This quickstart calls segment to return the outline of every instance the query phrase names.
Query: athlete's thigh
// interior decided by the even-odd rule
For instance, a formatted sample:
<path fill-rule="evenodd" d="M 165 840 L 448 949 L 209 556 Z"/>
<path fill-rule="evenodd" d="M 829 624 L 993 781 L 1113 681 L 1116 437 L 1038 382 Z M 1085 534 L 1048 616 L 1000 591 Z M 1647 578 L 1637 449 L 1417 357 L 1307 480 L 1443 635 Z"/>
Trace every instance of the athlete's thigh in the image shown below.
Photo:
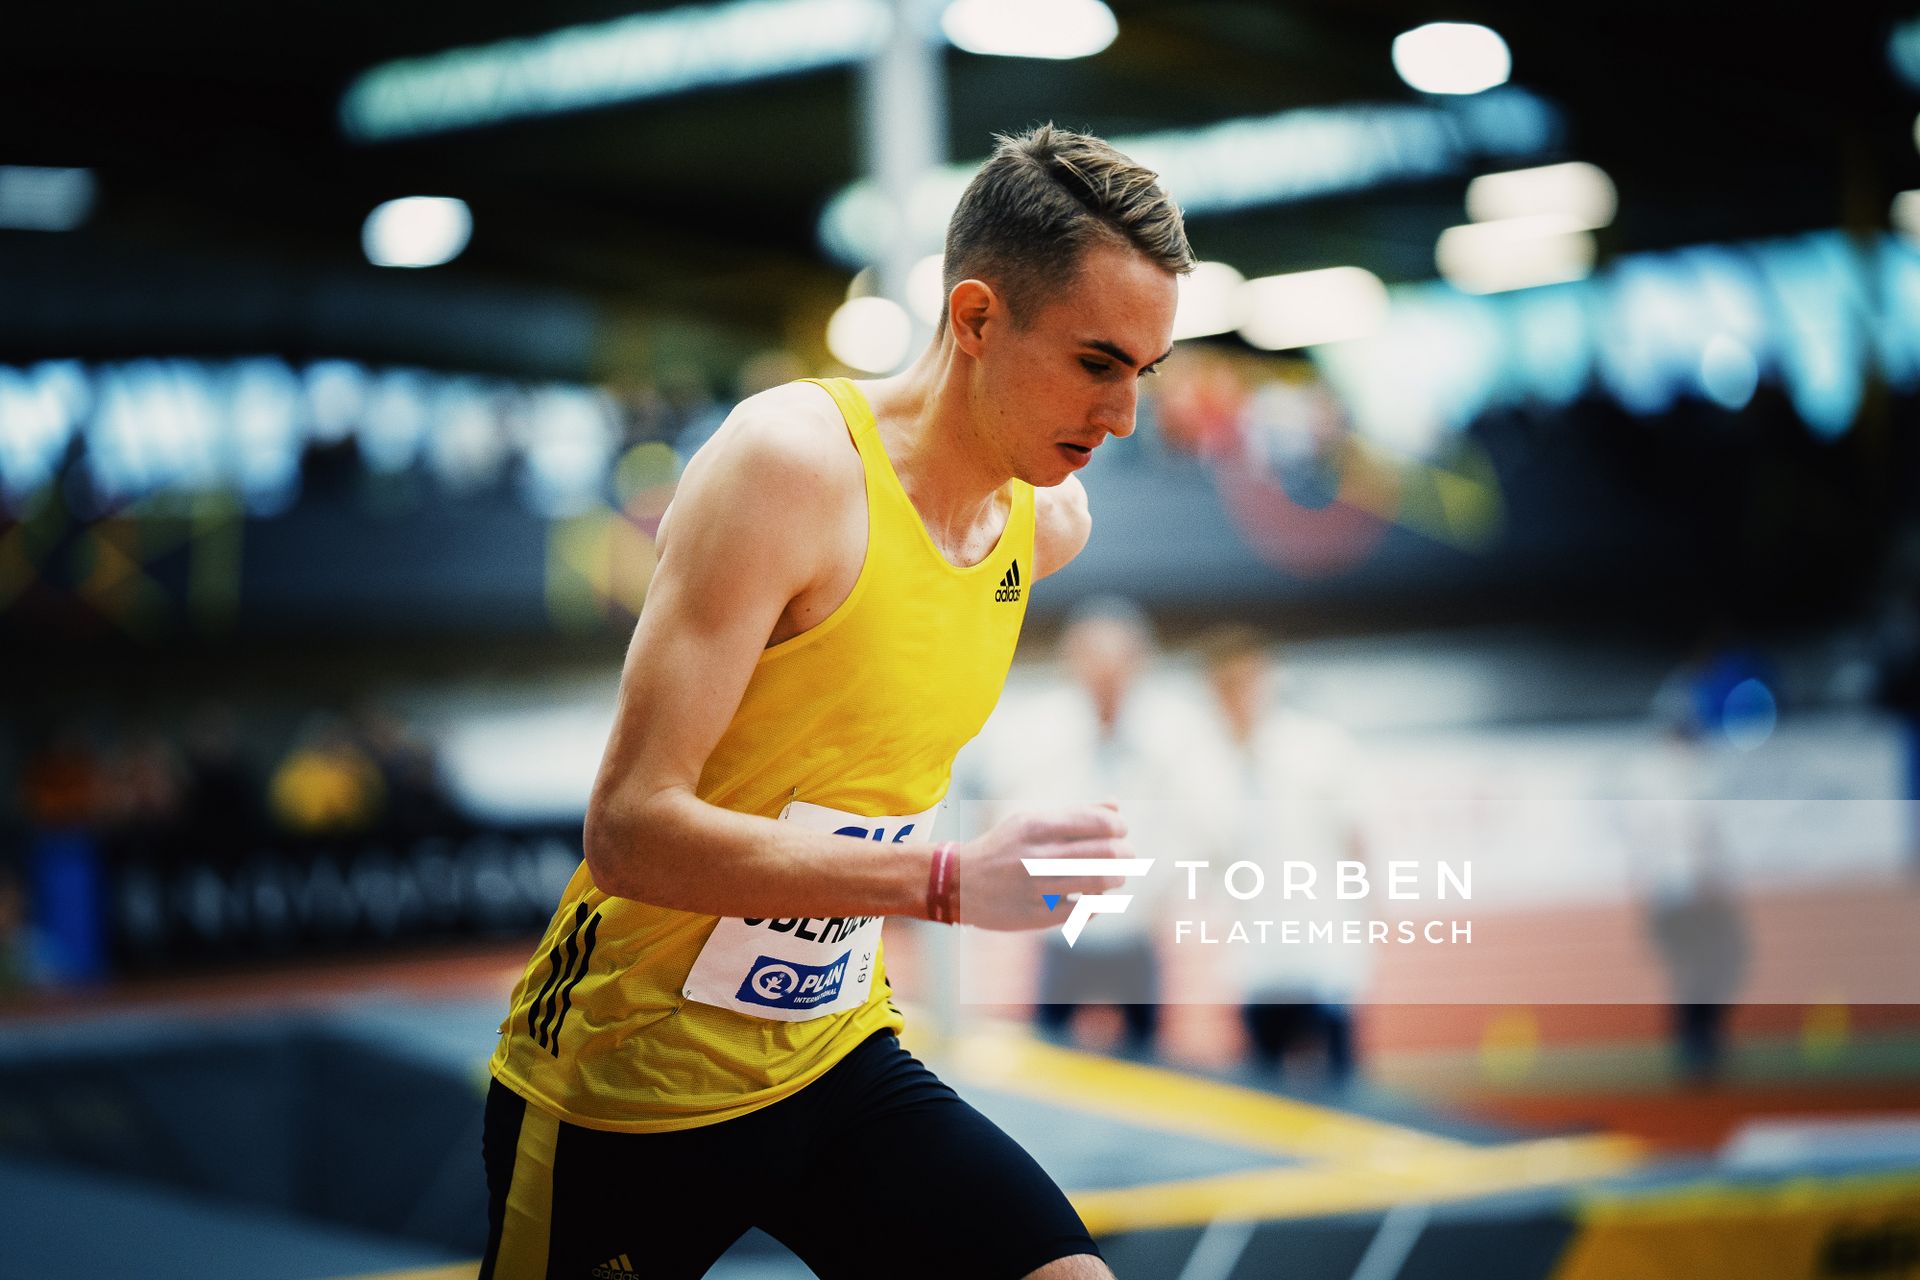
<path fill-rule="evenodd" d="M 749 1225 L 737 1178 L 738 1137 L 725 1126 L 651 1135 L 606 1133 L 565 1124 L 533 1108 L 496 1082 L 490 1091 L 484 1144 L 489 1187 L 490 1233 L 480 1280 L 622 1280 L 628 1276 L 697 1280 Z"/>
<path fill-rule="evenodd" d="M 1059 1259 L 1099 1253 L 1076 1213 L 1056 1184 L 1017 1143 L 886 1036 L 868 1044 L 885 1046 L 871 1055 L 870 1071 L 840 1081 L 844 1091 L 821 1114 L 809 1177 L 759 1222 L 826 1280 L 891 1280 L 905 1274 L 932 1280 L 1017 1280 Z"/>

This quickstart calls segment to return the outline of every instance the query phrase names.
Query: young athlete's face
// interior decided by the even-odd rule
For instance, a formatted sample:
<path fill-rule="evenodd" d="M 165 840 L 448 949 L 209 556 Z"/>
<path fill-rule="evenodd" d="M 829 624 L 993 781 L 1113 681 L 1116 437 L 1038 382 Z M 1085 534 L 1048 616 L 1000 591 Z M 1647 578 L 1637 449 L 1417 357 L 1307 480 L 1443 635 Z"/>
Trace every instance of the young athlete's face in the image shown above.
<path fill-rule="evenodd" d="M 1003 323 L 981 344 L 977 410 L 980 423 L 990 433 L 1013 474 L 1039 487 L 1057 485 L 1083 466 L 1108 436 L 1126 437 L 1133 431 L 1141 380 L 1169 354 L 1178 287 L 1176 277 L 1131 247 L 1100 245 L 1086 251 L 1074 283 L 1024 316 L 1021 324 Z"/>

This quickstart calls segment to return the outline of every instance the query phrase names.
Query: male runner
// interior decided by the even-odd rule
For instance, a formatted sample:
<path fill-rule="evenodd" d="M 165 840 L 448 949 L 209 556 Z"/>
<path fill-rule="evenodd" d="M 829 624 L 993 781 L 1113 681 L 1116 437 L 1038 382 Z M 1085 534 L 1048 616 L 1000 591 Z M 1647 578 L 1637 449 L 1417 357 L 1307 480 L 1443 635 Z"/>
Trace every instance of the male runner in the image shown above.
<path fill-rule="evenodd" d="M 1179 212 L 1147 172 L 1099 140 L 1047 127 L 1001 142 L 955 210 L 946 241 L 947 310 L 937 338 L 908 371 L 882 381 L 795 383 L 747 399 L 689 464 L 659 536 L 659 563 L 626 660 L 616 718 L 586 818 L 584 858 L 514 996 L 492 1064 L 485 1144 L 492 1226 L 481 1279 L 699 1276 L 750 1225 L 783 1241 L 824 1279 L 1111 1280 L 1094 1244 L 1062 1193 L 1021 1149 L 904 1051 L 878 944 L 881 918 L 897 914 L 1011 930 L 1056 925 L 1021 857 L 1130 857 L 1122 820 L 1105 806 L 1012 817 L 965 844 L 928 840 L 956 751 L 979 731 L 1004 684 L 1032 583 L 1065 565 L 1087 541 L 1091 518 L 1075 473 L 1106 438 L 1132 432 L 1139 379 L 1168 353 L 1179 275 L 1192 265 Z M 1048 891 L 1103 892 L 1119 877 L 1048 882 Z"/>

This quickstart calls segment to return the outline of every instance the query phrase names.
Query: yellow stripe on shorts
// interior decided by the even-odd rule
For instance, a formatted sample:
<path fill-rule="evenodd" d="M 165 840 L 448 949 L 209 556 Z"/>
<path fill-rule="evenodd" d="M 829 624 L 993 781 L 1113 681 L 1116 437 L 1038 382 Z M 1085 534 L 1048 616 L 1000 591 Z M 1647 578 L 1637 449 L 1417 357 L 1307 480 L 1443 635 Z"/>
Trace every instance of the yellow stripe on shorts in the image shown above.
<path fill-rule="evenodd" d="M 559 1121 L 548 1113 L 528 1104 L 522 1118 L 493 1280 L 544 1280 L 548 1269 L 555 1154 Z"/>

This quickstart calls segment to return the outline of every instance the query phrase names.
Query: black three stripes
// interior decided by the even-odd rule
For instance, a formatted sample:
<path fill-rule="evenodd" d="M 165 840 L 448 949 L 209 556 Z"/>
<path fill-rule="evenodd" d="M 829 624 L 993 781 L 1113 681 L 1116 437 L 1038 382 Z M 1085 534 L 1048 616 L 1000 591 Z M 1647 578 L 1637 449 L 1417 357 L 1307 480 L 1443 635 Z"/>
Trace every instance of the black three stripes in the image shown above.
<path fill-rule="evenodd" d="M 995 600 L 1002 602 L 1018 601 L 1020 597 L 1020 586 L 1021 580 L 1017 558 L 1002 579 L 999 587 L 995 592 Z"/>
<path fill-rule="evenodd" d="M 596 912 L 589 916 L 588 906 L 583 901 L 576 910 L 574 923 L 563 944 L 551 949 L 549 955 L 552 971 L 535 1000 L 528 1016 L 528 1029 L 535 1041 L 558 1057 L 558 1035 L 570 1008 L 572 993 L 587 971 L 601 916 Z"/>

